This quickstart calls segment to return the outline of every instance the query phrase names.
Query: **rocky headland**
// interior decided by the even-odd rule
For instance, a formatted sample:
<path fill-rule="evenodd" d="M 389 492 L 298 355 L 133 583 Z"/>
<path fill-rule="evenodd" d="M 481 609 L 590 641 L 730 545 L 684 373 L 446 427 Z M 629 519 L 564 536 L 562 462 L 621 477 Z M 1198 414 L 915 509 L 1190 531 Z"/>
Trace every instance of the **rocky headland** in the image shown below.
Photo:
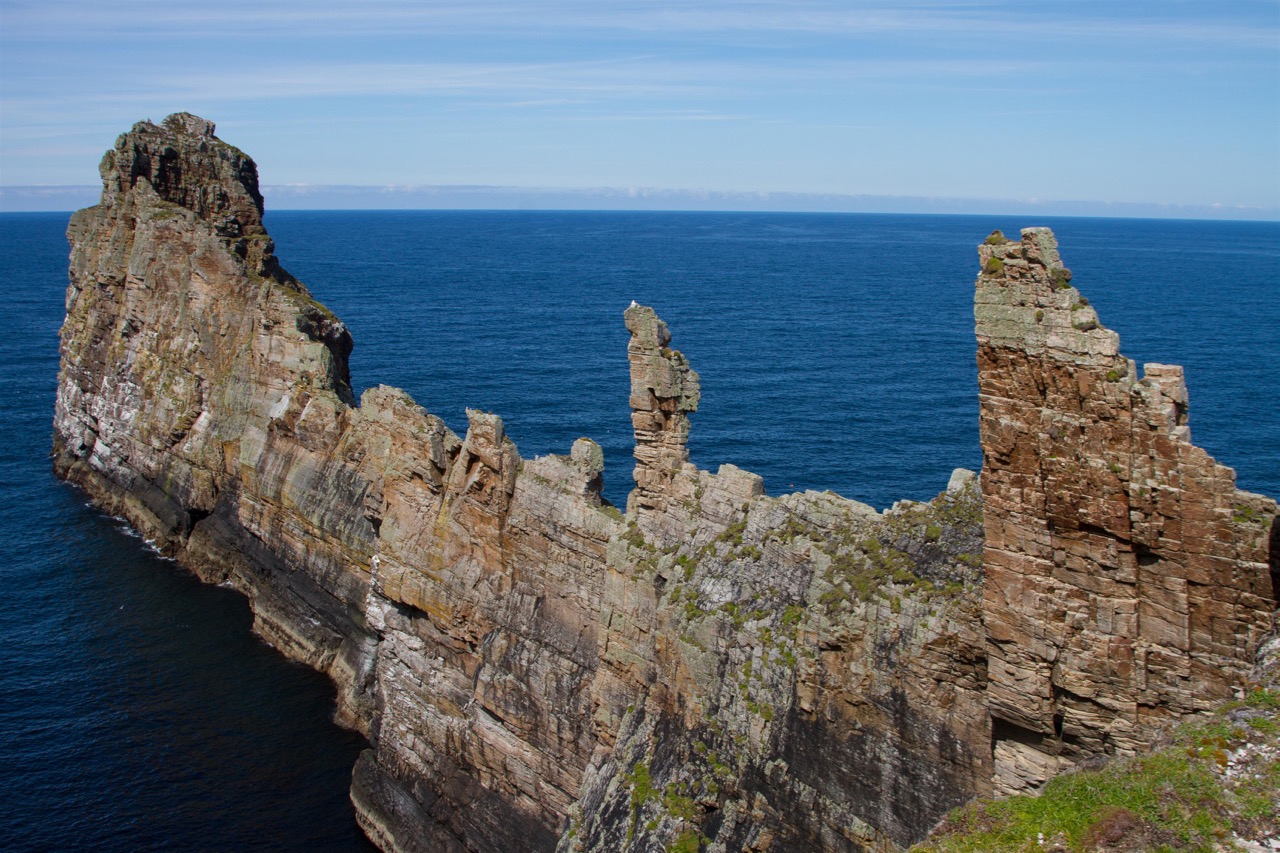
<path fill-rule="evenodd" d="M 982 245 L 975 297 L 984 471 L 960 472 L 931 503 L 902 502 L 883 512 L 823 491 L 768 497 L 758 476 L 728 465 L 711 474 L 688 462 L 687 439 L 700 397 L 699 379 L 651 307 L 626 309 L 637 483 L 623 512 L 601 498 L 601 448 L 582 438 L 562 455 L 523 459 L 497 415 L 471 411 L 462 437 L 400 390 L 380 385 L 353 399 L 347 365 L 352 339 L 341 322 L 279 265 L 264 227 L 255 164 L 199 118 L 181 113 L 123 134 L 102 160 L 103 202 L 75 214 L 54 434 L 55 469 L 203 578 L 240 588 L 253 604 L 256 630 L 283 652 L 329 674 L 338 687 L 338 719 L 371 741 L 354 770 L 351 797 L 364 830 L 382 849 L 407 851 L 896 850 L 920 840 L 949 810 L 978 796 L 1028 790 L 1081 761 L 1143 751 L 1164 723 L 1202 712 L 1240 689 L 1276 613 L 1278 548 L 1275 501 L 1234 489 L 1234 473 L 1191 443 L 1180 369 L 1130 363 L 1071 281 L 1047 229 L 1027 229 L 1017 242 L 994 235 Z"/>

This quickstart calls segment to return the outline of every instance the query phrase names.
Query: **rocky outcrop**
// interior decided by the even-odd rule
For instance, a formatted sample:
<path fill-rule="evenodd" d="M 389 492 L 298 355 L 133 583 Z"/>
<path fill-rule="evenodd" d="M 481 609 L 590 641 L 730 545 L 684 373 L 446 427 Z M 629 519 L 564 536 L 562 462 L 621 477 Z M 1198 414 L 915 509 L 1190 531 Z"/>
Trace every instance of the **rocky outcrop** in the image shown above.
<path fill-rule="evenodd" d="M 986 530 L 984 604 L 997 791 L 1033 789 L 1066 766 L 1090 755 L 1131 753 L 1150 744 L 1162 723 L 1222 703 L 1240 685 L 1274 613 L 1272 522 L 1277 504 L 1268 498 L 1236 490 L 1234 472 L 1191 443 L 1187 395 L 1181 367 L 1145 364 L 1141 376 L 1072 282 L 1049 229 L 1031 228 L 1015 243 L 996 233 L 983 244 L 975 304 L 984 467 L 982 477 Z"/>
<path fill-rule="evenodd" d="M 256 629 L 287 653 L 332 674 L 340 687 L 342 720 L 366 729 L 372 708 L 360 676 L 375 638 L 365 626 L 361 603 L 367 592 L 374 531 L 363 510 L 367 486 L 343 460 L 337 443 L 351 414 L 347 362 L 352 340 L 343 325 L 278 264 L 261 221 L 262 205 L 253 160 L 214 137 L 212 123 L 181 113 L 158 125 L 141 122 L 102 158 L 103 203 L 74 214 L 67 232 L 72 246 L 54 430 L 55 469 L 85 487 L 101 505 L 126 518 L 164 550 L 179 554 L 203 579 L 235 585 L 252 598 Z"/>
<path fill-rule="evenodd" d="M 689 463 L 686 443 L 700 392 L 698 378 L 651 307 L 627 309 L 636 485 L 624 514 L 601 498 L 602 451 L 582 438 L 565 455 L 522 459 L 498 416 L 474 411 L 461 438 L 401 391 L 379 385 L 353 400 L 345 364 L 352 343 L 343 326 L 278 265 L 263 227 L 254 164 L 196 117 L 137 124 L 103 160 L 103 203 L 75 215 L 55 429 L 55 468 L 208 580 L 233 583 L 252 599 L 257 630 L 286 653 L 330 673 L 339 687 L 339 717 L 371 740 L 353 772 L 352 799 L 367 834 L 385 850 L 890 850 L 915 842 L 949 809 L 976 795 L 1032 784 L 1068 760 L 1141 745 L 1141 723 L 1196 711 L 1195 689 L 1220 694 L 1238 682 L 1272 605 L 1266 562 L 1274 502 L 1225 490 L 1230 474 L 1191 446 L 1181 427 L 1178 384 L 1156 370 L 1140 383 L 1069 290 L 1045 232 L 986 248 L 977 296 L 986 466 L 981 483 L 964 471 L 930 504 L 903 502 L 884 512 L 825 492 L 767 497 L 759 477 L 726 464 L 713 475 Z"/>

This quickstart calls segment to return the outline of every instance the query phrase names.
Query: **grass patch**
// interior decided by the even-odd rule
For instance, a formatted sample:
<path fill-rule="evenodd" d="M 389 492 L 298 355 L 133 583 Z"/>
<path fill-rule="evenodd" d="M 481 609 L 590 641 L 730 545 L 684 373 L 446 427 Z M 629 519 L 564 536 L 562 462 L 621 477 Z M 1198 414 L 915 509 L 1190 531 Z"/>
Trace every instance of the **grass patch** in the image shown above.
<path fill-rule="evenodd" d="M 640 761 L 625 778 L 631 795 L 632 819 L 627 832 L 627 839 L 628 843 L 633 840 L 641 811 L 649 802 L 657 798 L 659 794 L 653 783 L 647 763 Z"/>
<path fill-rule="evenodd" d="M 963 853 L 1056 849 L 1083 853 L 1106 846 L 1124 849 L 1207 851 L 1228 848 L 1233 832 L 1244 838 L 1274 837 L 1280 829 L 1280 691 L 1255 689 L 1241 702 L 1229 704 L 1212 717 L 1178 727 L 1169 746 L 1147 755 L 1116 761 L 1099 770 L 1066 774 L 1050 781 L 1041 795 L 977 801 L 952 813 L 930 839 L 912 850 Z"/>
<path fill-rule="evenodd" d="M 1229 825 L 1212 805 L 1217 787 L 1213 772 L 1185 754 L 1161 752 L 1127 764 L 1095 773 L 1077 773 L 1051 780 L 1042 795 L 974 804 L 949 817 L 938 843 L 918 849 L 945 851 L 996 851 L 1025 849 L 1043 836 L 1076 851 L 1095 850 L 1101 835 L 1116 835 L 1121 823 L 1126 833 L 1149 832 L 1158 825 L 1163 838 L 1150 840 L 1184 848 L 1211 850 L 1213 843 L 1229 832 Z M 1121 814 L 1132 816 L 1132 820 L 1117 820 Z"/>

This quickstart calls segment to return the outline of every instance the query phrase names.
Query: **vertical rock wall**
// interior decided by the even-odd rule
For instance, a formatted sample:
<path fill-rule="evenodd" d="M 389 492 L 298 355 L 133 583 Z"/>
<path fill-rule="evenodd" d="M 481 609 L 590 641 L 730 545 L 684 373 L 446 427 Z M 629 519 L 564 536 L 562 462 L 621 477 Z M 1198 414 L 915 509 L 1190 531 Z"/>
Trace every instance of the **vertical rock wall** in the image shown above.
<path fill-rule="evenodd" d="M 1149 363 L 1141 374 L 1120 352 L 1117 334 L 1103 327 L 1063 266 L 1051 231 L 1032 227 L 1015 243 L 995 234 L 979 248 L 982 265 L 975 296 L 985 517 L 985 612 L 997 791 L 1032 789 L 1066 766 L 1089 755 L 1132 752 L 1148 744 L 1163 722 L 1224 702 L 1241 682 L 1275 609 L 1266 536 L 1277 509 L 1273 500 L 1235 490 L 1234 473 L 1190 442 L 1187 395 L 1180 367 Z"/>
<path fill-rule="evenodd" d="M 688 463 L 685 448 L 697 388 L 694 375 L 651 308 L 634 306 L 627 310 L 638 482 L 624 528 L 609 542 L 600 623 L 600 662 L 594 684 L 599 743 L 558 848 L 562 851 L 693 849 L 783 851 L 893 849 L 914 842 L 950 808 L 990 789 L 989 734 L 983 703 L 985 664 L 980 626 L 980 506 L 973 478 L 956 477 L 955 488 L 929 504 L 904 503 L 885 514 L 827 492 L 766 497 L 759 477 L 726 464 L 714 475 Z"/>
<path fill-rule="evenodd" d="M 352 797 L 367 834 L 387 850 L 547 850 L 555 845 L 565 815 L 577 796 L 581 775 L 596 746 L 591 692 L 598 654 L 598 626 L 606 547 L 621 525 L 598 496 L 601 450 L 590 440 L 578 440 L 569 456 L 521 460 L 497 416 L 469 410 L 470 428 L 461 442 L 399 390 L 382 387 L 365 393 L 352 445 L 378 449 L 363 464 L 379 498 L 372 509 L 378 533 L 367 619 L 379 637 L 375 665 L 376 717 L 374 747 L 363 755 L 354 775 Z"/>

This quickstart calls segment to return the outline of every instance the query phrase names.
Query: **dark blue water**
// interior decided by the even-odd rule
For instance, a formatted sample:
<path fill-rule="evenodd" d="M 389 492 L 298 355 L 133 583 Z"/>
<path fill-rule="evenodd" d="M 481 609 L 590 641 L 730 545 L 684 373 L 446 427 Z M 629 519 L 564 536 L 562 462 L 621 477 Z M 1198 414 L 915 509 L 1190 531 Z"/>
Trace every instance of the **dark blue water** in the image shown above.
<path fill-rule="evenodd" d="M 210 587 L 153 554 L 118 523 L 85 506 L 83 494 L 54 480 L 48 457 L 67 257 L 65 215 L 0 215 L 0 257 L 7 318 L 0 339 L 0 485 L 0 536 L 6 545 L 0 578 L 0 851 L 287 850 L 371 850 L 357 828 L 347 794 L 350 770 L 363 741 L 331 724 L 333 693 L 324 676 L 289 662 L 249 634 L 251 619 L 245 599 L 229 590 Z"/>
<path fill-rule="evenodd" d="M 267 218 L 283 263 L 346 321 L 357 341 L 351 367 L 357 390 L 381 382 L 402 386 L 461 432 L 467 406 L 499 412 L 524 456 L 565 451 L 581 435 L 593 437 L 607 449 L 606 493 L 620 503 L 631 485 L 624 309 L 632 299 L 655 306 L 703 379 L 703 404 L 693 420 L 691 455 L 702 468 L 730 462 L 764 475 L 769 492 L 826 488 L 882 507 L 901 497 L 925 499 L 944 487 L 952 467 L 979 467 L 971 299 L 977 244 L 991 229 L 1051 224 L 1080 286 L 1133 359 L 1186 365 L 1194 439 L 1238 471 L 1240 486 L 1280 496 L 1280 224 L 1068 219 L 1031 222 L 996 217 L 606 213 L 280 213 Z M 0 572 L 5 604 L 0 612 L 0 849 L 362 849 L 345 796 L 350 768 L 361 742 L 328 723 L 333 697 L 324 679 L 279 657 L 248 634 L 248 609 L 235 594 L 205 586 L 153 554 L 49 474 L 48 453 L 66 262 L 65 216 L 0 214 L 0 254 L 9 321 L 0 341 L 0 409 L 7 440 L 0 447 L 0 533 L 11 547 Z"/>

